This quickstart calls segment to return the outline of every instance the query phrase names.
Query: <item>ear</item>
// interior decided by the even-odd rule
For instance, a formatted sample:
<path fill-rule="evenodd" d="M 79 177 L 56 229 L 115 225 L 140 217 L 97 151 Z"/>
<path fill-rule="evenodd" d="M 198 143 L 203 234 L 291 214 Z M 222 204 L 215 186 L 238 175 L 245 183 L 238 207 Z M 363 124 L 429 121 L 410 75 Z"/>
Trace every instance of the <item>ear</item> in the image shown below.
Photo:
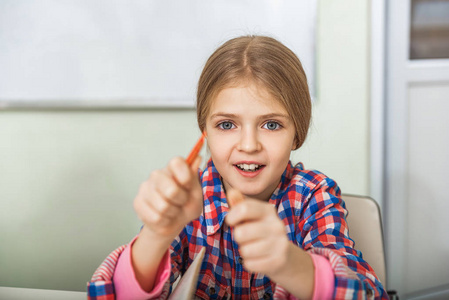
<path fill-rule="evenodd" d="M 299 142 L 297 137 L 295 134 L 295 137 L 292 143 L 292 147 L 291 149 L 292 151 L 298 149 Z"/>

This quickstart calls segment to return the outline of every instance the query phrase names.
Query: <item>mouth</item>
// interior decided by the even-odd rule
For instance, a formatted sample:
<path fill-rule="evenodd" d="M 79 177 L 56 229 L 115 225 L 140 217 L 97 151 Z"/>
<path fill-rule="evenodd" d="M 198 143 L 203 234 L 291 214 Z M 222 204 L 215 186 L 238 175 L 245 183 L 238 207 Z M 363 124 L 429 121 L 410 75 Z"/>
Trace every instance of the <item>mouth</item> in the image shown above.
<path fill-rule="evenodd" d="M 246 172 L 256 172 L 260 170 L 266 166 L 264 165 L 251 163 L 251 164 L 244 163 L 241 163 L 233 165 L 240 170 Z"/>

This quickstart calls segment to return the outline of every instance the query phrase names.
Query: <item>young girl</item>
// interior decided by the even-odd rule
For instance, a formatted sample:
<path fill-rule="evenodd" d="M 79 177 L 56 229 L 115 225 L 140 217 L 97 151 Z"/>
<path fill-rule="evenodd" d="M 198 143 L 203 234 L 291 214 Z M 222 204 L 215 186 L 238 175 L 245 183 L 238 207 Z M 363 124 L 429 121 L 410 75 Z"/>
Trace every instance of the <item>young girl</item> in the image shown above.
<path fill-rule="evenodd" d="M 168 298 L 172 285 L 185 271 L 203 246 L 206 250 L 199 277 L 195 297 L 203 299 L 268 299 L 273 298 L 282 299 L 372 299 L 389 298 L 373 271 L 353 247 L 345 217 L 347 213 L 336 183 L 321 173 L 304 169 L 302 164 L 293 165 L 289 160 L 291 151 L 299 148 L 306 138 L 311 115 L 311 104 L 306 77 L 300 62 L 293 52 L 275 39 L 261 36 L 245 36 L 230 40 L 217 49 L 208 60 L 199 80 L 197 96 L 197 117 L 200 130 L 206 134 L 211 157 L 205 169 L 198 174 L 199 157 L 190 167 L 183 158 L 173 158 L 164 169 L 152 172 L 150 178 L 142 184 L 134 202 L 135 211 L 144 224 L 138 236 L 111 254 L 97 271 L 87 287 L 91 299 L 133 299 Z M 244 201 L 230 207 L 227 197 L 232 189 L 243 193 Z"/>

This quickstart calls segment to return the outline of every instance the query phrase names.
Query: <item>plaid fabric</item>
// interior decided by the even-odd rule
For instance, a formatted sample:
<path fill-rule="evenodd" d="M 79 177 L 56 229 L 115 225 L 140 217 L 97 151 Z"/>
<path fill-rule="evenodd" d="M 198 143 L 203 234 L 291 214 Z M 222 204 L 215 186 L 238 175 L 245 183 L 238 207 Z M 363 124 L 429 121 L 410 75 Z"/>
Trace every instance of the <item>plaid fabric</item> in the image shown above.
<path fill-rule="evenodd" d="M 108 256 L 97 269 L 93 275 L 90 282 L 89 281 L 87 289 L 88 295 L 88 299 L 93 300 L 115 300 L 114 292 L 114 288 L 113 284 L 112 279 L 118 259 L 119 255 L 122 253 L 126 246 L 124 245 L 118 248 L 108 255 Z"/>
<path fill-rule="evenodd" d="M 269 202 L 277 208 L 280 219 L 284 222 L 288 238 L 291 242 L 307 251 L 328 257 L 335 275 L 334 299 L 388 299 L 387 294 L 371 268 L 362 258 L 361 253 L 353 248 L 354 242 L 349 238 L 347 224 L 345 218 L 347 214 L 344 203 L 340 197 L 340 190 L 335 182 L 319 172 L 304 170 L 302 163 L 293 166 L 290 162 Z M 286 291 L 262 274 L 248 273 L 243 267 L 237 244 L 233 239 L 233 230 L 224 223 L 224 219 L 229 209 L 219 174 L 211 160 L 201 175 L 204 198 L 204 208 L 202 216 L 188 224 L 172 244 L 170 248 L 172 267 L 170 279 L 166 284 L 167 289 L 183 274 L 203 246 L 207 249 L 201 268 L 196 294 L 196 298 L 207 299 L 264 299 L 268 298 L 285 299 Z M 91 281 L 88 285 L 89 296 L 104 288 Z M 92 299 L 110 299 L 97 297 Z"/>

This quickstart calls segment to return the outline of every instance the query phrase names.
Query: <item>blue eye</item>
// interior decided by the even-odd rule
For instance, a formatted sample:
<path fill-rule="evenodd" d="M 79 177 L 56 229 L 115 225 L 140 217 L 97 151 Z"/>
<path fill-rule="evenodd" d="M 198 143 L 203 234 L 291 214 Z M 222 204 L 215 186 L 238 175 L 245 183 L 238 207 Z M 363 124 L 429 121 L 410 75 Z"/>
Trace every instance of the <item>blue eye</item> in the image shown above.
<path fill-rule="evenodd" d="M 263 127 L 264 128 L 270 130 L 276 130 L 280 128 L 281 126 L 278 122 L 270 121 L 266 123 L 265 123 Z"/>
<path fill-rule="evenodd" d="M 229 130 L 234 128 L 235 126 L 231 122 L 227 121 L 226 121 L 224 122 L 223 122 L 219 124 L 218 125 L 219 128 L 225 130 Z"/>

